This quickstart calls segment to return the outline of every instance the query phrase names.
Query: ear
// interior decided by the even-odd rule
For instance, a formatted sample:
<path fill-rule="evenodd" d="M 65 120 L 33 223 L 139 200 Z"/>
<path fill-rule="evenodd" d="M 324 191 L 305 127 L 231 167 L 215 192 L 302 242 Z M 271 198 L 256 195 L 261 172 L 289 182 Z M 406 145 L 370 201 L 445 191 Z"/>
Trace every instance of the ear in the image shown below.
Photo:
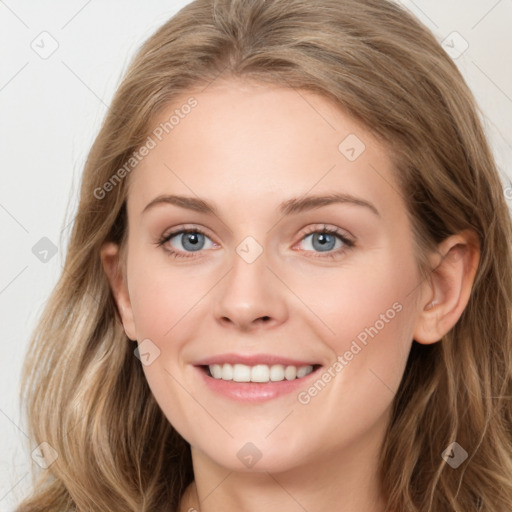
<path fill-rule="evenodd" d="M 413 339 L 422 344 L 431 344 L 440 340 L 456 323 L 462 314 L 469 300 L 480 257 L 480 248 L 476 232 L 469 230 L 465 230 L 448 238 L 441 243 L 432 259 L 434 263 L 430 278 L 430 282 L 426 288 L 427 292 L 422 296 L 421 310 L 414 330 Z"/>
<path fill-rule="evenodd" d="M 128 338 L 134 341 L 137 339 L 133 314 L 126 281 L 121 263 L 119 246 L 111 241 L 103 245 L 100 252 L 103 267 L 109 281 L 121 320 L 126 334 Z"/>

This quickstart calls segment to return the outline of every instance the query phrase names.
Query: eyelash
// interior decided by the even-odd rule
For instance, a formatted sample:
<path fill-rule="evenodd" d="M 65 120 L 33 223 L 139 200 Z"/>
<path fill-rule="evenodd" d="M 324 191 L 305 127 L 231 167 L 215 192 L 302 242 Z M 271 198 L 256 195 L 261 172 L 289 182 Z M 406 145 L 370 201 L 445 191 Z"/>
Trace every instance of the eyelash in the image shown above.
<path fill-rule="evenodd" d="M 355 242 L 344 236 L 338 229 L 330 228 L 324 225 L 323 229 L 320 229 L 313 227 L 302 237 L 301 241 L 309 235 L 317 233 L 335 235 L 345 246 L 334 251 L 327 252 L 320 256 L 310 256 L 316 258 L 328 258 L 333 259 L 337 257 L 342 253 L 347 251 L 355 246 Z M 209 238 L 207 234 L 199 228 L 181 229 L 170 233 L 160 238 L 156 243 L 157 247 L 160 247 L 177 235 L 194 233 L 192 234 L 201 234 Z M 173 249 L 163 248 L 169 256 L 175 258 L 186 258 L 193 257 L 193 252 L 187 253 L 182 253 Z M 315 254 L 321 254 L 323 253 L 318 252 Z M 303 251 L 306 252 L 314 252 L 312 251 Z"/>

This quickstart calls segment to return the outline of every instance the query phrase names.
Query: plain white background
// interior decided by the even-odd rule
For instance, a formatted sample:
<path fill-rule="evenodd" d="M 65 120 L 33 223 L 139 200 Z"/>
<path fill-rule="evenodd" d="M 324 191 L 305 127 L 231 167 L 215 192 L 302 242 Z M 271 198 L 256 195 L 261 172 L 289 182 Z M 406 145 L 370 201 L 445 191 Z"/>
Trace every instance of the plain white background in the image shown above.
<path fill-rule="evenodd" d="M 27 437 L 18 397 L 20 372 L 29 337 L 44 304 L 62 269 L 71 220 L 77 205 L 79 182 L 85 158 L 127 64 L 140 44 L 158 27 L 189 1 L 183 0 L 156 0 L 115 2 L 111 0 L 83 0 L 16 3 L 12 0 L 0 0 L 0 106 L 1 112 L 0 137 L 2 185 L 0 189 L 0 224 L 2 231 L 2 264 L 0 268 L 0 306 L 2 313 L 2 330 L 0 368 L 0 511 L 12 510 L 27 491 L 30 481 L 31 451 L 36 444 Z M 403 4 L 413 12 L 436 36 L 453 56 L 475 95 L 483 113 L 483 121 L 498 164 L 506 196 L 512 209 L 512 85 L 510 28 L 512 21 L 512 0 L 403 0 Z"/>

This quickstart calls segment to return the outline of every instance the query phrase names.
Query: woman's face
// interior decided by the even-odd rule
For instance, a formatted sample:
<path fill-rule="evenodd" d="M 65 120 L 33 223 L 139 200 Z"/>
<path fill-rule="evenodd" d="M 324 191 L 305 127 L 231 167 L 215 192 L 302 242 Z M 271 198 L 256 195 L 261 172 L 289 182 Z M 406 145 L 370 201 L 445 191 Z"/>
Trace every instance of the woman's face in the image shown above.
<path fill-rule="evenodd" d="M 121 312 L 128 337 L 138 340 L 145 375 L 154 396 L 170 422 L 204 459 L 232 470 L 279 471 L 352 454 L 364 458 L 377 453 L 404 369 L 423 299 L 427 300 L 415 263 L 411 228 L 387 152 L 368 131 L 323 98 L 312 93 L 230 80 L 213 84 L 204 91 L 183 96 L 156 120 L 147 153 L 129 178 L 127 262 L 127 301 Z M 215 363 L 214 377 L 207 375 L 207 363 Z"/>

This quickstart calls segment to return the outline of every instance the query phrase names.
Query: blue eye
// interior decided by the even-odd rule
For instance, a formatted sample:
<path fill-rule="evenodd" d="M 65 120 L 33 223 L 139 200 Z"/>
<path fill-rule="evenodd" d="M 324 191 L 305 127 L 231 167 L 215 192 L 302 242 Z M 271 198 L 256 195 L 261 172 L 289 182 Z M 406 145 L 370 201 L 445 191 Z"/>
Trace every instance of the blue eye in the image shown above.
<path fill-rule="evenodd" d="M 301 241 L 311 238 L 311 246 L 314 251 L 308 250 L 302 252 L 324 253 L 312 257 L 335 258 L 356 244 L 342 234 L 338 229 L 333 229 L 324 225 L 323 229 L 313 229 L 302 238 Z M 165 250 L 169 255 L 175 258 L 188 257 L 194 257 L 193 252 L 199 252 L 204 249 L 206 240 L 209 240 L 213 246 L 218 245 L 210 241 L 212 240 L 199 228 L 183 229 L 170 233 L 159 240 L 156 245 L 161 246 L 176 239 L 181 243 L 183 249 L 179 248 L 174 245 L 166 245 Z M 341 242 L 341 246 L 336 247 L 336 242 Z"/>
<path fill-rule="evenodd" d="M 319 232 L 317 233 L 309 234 L 302 240 L 305 240 L 309 237 L 311 237 L 311 244 L 313 248 L 322 252 L 328 251 L 334 249 L 336 243 L 339 239 L 332 234 L 328 233 Z"/>
<path fill-rule="evenodd" d="M 330 228 L 324 225 L 323 229 L 314 228 L 307 234 L 303 237 L 303 241 L 309 238 L 311 238 L 310 244 L 314 251 L 304 251 L 307 252 L 315 252 L 326 253 L 313 256 L 322 258 L 323 257 L 334 258 L 349 249 L 355 246 L 354 242 L 346 237 L 337 229 Z M 336 247 L 336 243 L 337 241 L 341 242 L 341 246 Z"/>
<path fill-rule="evenodd" d="M 195 227 L 194 229 L 185 229 L 171 233 L 167 235 L 158 241 L 157 245 L 160 246 L 175 239 L 179 240 L 181 237 L 181 243 L 184 249 L 184 251 L 180 249 L 176 250 L 168 247 L 165 249 L 169 254 L 170 256 L 177 257 L 191 257 L 186 251 L 197 252 L 204 248 L 205 242 L 205 238 L 209 239 L 205 233 Z"/>

